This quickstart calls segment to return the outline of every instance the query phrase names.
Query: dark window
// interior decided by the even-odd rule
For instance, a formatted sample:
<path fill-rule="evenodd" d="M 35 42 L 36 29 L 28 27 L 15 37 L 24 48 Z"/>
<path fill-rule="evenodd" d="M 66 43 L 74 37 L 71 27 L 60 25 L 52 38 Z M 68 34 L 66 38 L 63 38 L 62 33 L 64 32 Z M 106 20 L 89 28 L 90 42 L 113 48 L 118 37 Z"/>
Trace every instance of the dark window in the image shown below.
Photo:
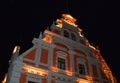
<path fill-rule="evenodd" d="M 57 60 L 58 64 L 58 68 L 65 70 L 65 59 L 61 58 L 58 58 L 58 62 Z"/>
<path fill-rule="evenodd" d="M 76 37 L 72 32 L 71 34 L 71 39 L 75 41 L 76 41 Z"/>
<path fill-rule="evenodd" d="M 36 83 L 38 82 L 28 81 L 28 83 Z"/>
<path fill-rule="evenodd" d="M 64 36 L 68 38 L 69 38 L 69 33 L 66 31 L 64 31 Z"/>
<path fill-rule="evenodd" d="M 78 64 L 79 74 L 85 75 L 85 66 L 82 64 Z"/>

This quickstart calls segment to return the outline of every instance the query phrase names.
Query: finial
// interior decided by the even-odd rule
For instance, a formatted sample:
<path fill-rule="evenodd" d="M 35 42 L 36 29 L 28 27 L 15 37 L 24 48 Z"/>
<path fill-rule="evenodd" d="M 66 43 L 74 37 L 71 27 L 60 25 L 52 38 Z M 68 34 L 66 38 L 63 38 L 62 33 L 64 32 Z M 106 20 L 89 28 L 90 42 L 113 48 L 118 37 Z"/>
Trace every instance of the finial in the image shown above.
<path fill-rule="evenodd" d="M 78 32 L 81 37 L 85 36 L 84 35 L 82 32 L 83 30 L 82 29 L 78 27 L 78 31 L 80 32 Z"/>
<path fill-rule="evenodd" d="M 19 53 L 20 49 L 20 46 L 15 46 L 13 52 L 13 54 L 17 52 Z"/>
<path fill-rule="evenodd" d="M 42 39 L 42 32 L 40 30 L 40 33 L 39 38 Z"/>

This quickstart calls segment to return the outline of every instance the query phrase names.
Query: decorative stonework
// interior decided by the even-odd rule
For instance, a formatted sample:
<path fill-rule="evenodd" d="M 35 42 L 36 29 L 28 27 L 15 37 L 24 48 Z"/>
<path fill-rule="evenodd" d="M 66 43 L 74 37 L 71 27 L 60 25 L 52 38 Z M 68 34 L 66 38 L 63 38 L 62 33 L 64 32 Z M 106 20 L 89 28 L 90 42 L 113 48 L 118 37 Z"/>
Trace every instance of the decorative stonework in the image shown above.
<path fill-rule="evenodd" d="M 33 47 L 32 47 L 23 53 L 19 54 L 20 47 L 16 46 L 11 59 L 9 62 L 10 64 L 8 71 L 6 75 L 6 81 L 3 81 L 3 83 L 27 83 L 31 82 L 40 83 L 117 83 L 115 79 L 112 74 L 111 70 L 110 69 L 103 58 L 100 53 L 100 51 L 90 44 L 88 40 L 82 34 L 82 30 L 76 23 L 76 19 L 69 14 L 63 14 L 61 19 L 56 19 L 56 25 L 54 21 L 50 28 L 51 30 L 46 29 L 42 35 L 41 31 L 40 34 L 38 38 L 33 38 L 32 43 L 33 43 Z M 61 58 L 61 60 L 64 60 L 64 64 L 65 68 L 63 69 L 57 66 L 61 62 L 58 62 L 58 58 Z M 80 73 L 80 68 L 85 71 L 83 72 L 85 73 Z M 64 31 L 66 31 L 70 34 L 65 35 Z M 84 67 L 82 69 L 80 65 Z M 72 38 L 73 36 L 74 34 L 74 38 Z"/>

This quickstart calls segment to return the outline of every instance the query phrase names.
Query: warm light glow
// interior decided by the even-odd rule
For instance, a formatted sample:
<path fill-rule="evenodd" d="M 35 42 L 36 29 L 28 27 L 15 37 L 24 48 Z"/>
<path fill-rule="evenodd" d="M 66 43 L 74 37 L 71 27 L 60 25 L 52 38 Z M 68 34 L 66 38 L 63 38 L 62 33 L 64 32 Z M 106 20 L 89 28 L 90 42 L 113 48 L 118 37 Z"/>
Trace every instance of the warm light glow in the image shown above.
<path fill-rule="evenodd" d="M 7 76 L 5 74 L 4 81 L 3 79 L 2 83 L 6 83 Z"/>
<path fill-rule="evenodd" d="M 86 76 L 86 79 L 90 81 L 92 80 L 92 77 L 90 76 Z"/>
<path fill-rule="evenodd" d="M 48 43 L 51 43 L 52 41 L 53 40 L 49 37 L 46 37 L 42 39 Z"/>
<path fill-rule="evenodd" d="M 65 71 L 68 76 L 72 76 L 73 73 L 70 71 L 67 70 Z"/>
<path fill-rule="evenodd" d="M 70 21 L 75 22 L 77 20 L 74 18 L 69 14 L 62 14 L 63 18 L 65 19 L 72 20 Z"/>
<path fill-rule="evenodd" d="M 76 23 L 75 25 L 76 19 L 71 16 L 72 15 L 66 14 L 61 15 L 63 16 L 63 20 L 67 23 L 75 27 L 77 27 Z"/>
<path fill-rule="evenodd" d="M 83 37 L 82 32 L 83 30 L 80 28 L 78 28 L 78 31 L 80 32 L 78 32 L 81 37 Z"/>
<path fill-rule="evenodd" d="M 54 72 L 58 72 L 60 70 L 58 69 L 59 68 L 53 67 L 50 69 Z"/>
<path fill-rule="evenodd" d="M 103 72 L 104 72 L 108 79 L 109 79 L 113 82 L 111 83 L 116 83 L 114 79 L 114 77 L 112 73 L 112 72 L 107 64 L 102 56 L 99 54 L 97 58 L 99 58 L 97 59 L 101 61 L 101 67 Z"/>
<path fill-rule="evenodd" d="M 58 19 L 57 19 L 56 23 L 57 21 L 57 25 L 56 26 L 60 28 L 62 28 L 63 24 L 62 26 L 62 20 Z"/>
<path fill-rule="evenodd" d="M 71 19 L 74 19 L 76 21 L 71 15 L 67 14 L 66 16 Z"/>
<path fill-rule="evenodd" d="M 44 70 L 42 69 L 29 66 L 26 66 L 26 65 L 22 67 L 22 70 L 26 72 L 28 72 L 34 74 L 40 75 L 43 76 L 47 76 L 48 75 L 48 71 L 46 70 Z"/>
<path fill-rule="evenodd" d="M 81 79 L 79 78 L 75 81 L 78 83 L 91 83 L 91 82 L 84 79 Z"/>
<path fill-rule="evenodd" d="M 93 46 L 89 44 L 89 47 L 95 50 L 97 49 Z"/>
<path fill-rule="evenodd" d="M 19 53 L 20 47 L 21 46 L 15 46 L 14 51 L 13 49 L 13 53 L 14 53 L 18 51 Z"/>

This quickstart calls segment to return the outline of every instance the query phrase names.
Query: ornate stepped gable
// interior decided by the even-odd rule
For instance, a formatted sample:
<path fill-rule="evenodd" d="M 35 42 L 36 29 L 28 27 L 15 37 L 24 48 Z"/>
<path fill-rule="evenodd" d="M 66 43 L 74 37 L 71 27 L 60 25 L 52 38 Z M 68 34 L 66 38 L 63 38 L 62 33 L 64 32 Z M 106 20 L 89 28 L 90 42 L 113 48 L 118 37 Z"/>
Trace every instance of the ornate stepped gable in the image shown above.
<path fill-rule="evenodd" d="M 46 29 L 43 34 L 41 32 L 38 38 L 34 38 L 32 42 L 33 46 L 25 52 L 21 54 L 19 54 L 20 47 L 16 46 L 11 59 L 10 61 L 10 65 L 6 77 L 6 81 L 3 81 L 3 83 L 117 83 L 117 82 L 105 61 L 101 55 L 99 49 L 97 49 L 89 43 L 89 42 L 82 34 L 82 30 L 76 23 L 76 19 L 69 14 L 63 14 L 61 19 L 58 19 L 51 25 L 50 30 Z"/>

